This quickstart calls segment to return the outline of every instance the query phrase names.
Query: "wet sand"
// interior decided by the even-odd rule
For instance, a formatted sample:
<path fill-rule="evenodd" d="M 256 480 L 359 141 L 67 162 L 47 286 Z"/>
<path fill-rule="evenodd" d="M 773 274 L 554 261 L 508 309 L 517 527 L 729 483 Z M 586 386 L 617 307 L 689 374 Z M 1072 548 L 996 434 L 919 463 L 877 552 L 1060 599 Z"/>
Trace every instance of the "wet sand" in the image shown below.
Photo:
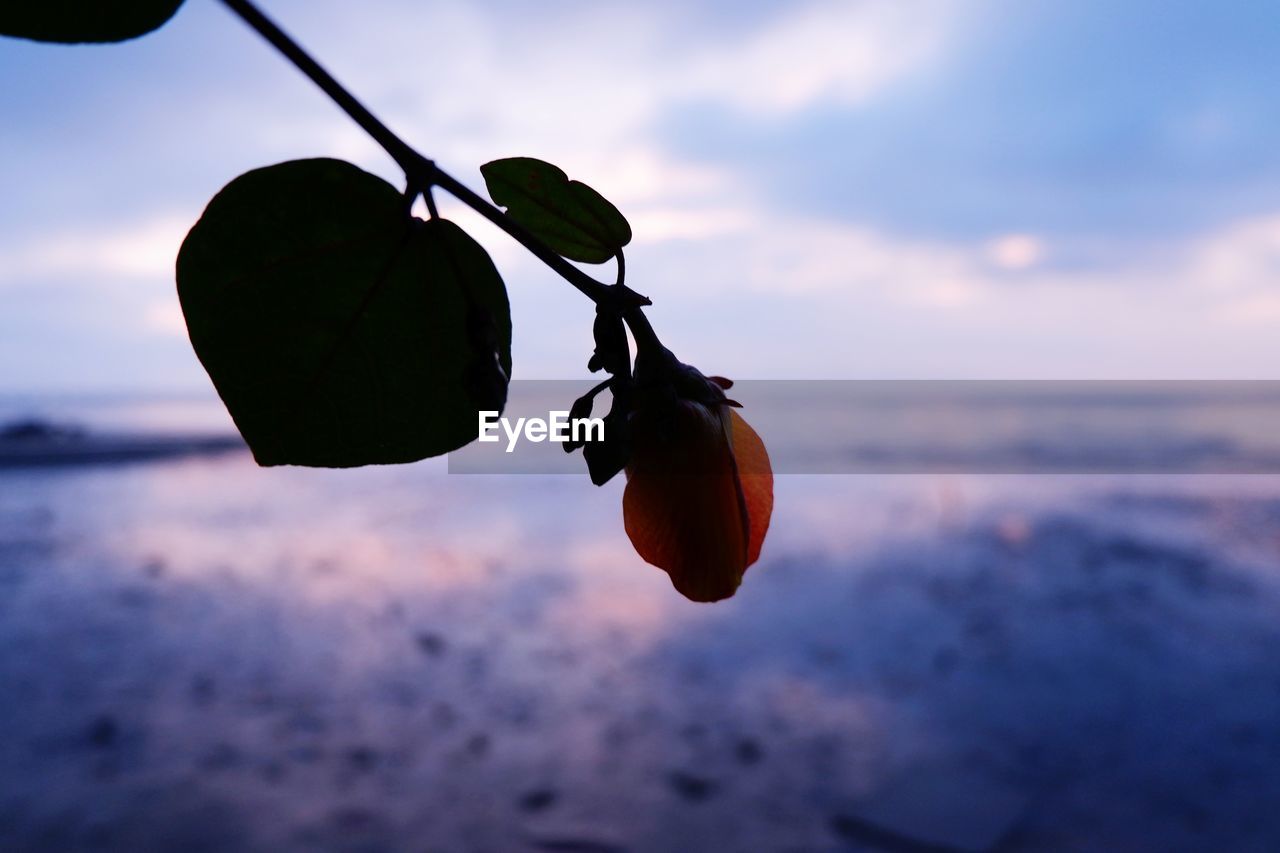
<path fill-rule="evenodd" d="M 1274 850 L 1280 843 L 1280 660 L 1280 481 L 1267 478 L 781 478 L 771 539 L 736 599 L 717 606 L 690 605 L 631 553 L 622 531 L 618 483 L 597 491 L 578 478 L 446 476 L 438 464 L 344 472 L 257 469 L 239 456 L 109 468 L 0 473 L 0 830 L 6 850 L 516 851 L 1137 850 Z"/>

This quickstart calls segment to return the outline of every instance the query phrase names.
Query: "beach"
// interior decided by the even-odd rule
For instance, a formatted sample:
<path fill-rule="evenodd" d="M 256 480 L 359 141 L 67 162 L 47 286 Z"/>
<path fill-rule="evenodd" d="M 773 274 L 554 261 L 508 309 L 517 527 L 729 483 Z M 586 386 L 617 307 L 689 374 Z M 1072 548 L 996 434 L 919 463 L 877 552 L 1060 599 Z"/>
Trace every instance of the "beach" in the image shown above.
<path fill-rule="evenodd" d="M 349 471 L 256 468 L 244 452 L 146 463 L 0 471 L 0 836 L 15 850 L 935 850 L 1274 850 L 1280 831 L 1272 804 L 1280 790 L 1280 625 L 1280 478 L 1256 476 L 783 476 L 765 552 L 731 601 L 692 605 L 632 552 L 621 527 L 621 482 L 596 490 L 582 476 L 450 476 L 440 462 Z"/>

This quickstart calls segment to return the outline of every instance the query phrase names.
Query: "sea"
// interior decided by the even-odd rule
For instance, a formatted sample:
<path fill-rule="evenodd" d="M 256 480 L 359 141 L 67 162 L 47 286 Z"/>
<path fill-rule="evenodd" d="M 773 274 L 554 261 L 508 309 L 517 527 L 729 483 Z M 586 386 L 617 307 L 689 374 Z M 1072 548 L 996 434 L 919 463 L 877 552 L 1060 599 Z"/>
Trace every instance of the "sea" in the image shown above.
<path fill-rule="evenodd" d="M 345 470 L 257 467 L 245 449 L 80 463 L 0 465 L 0 849 L 7 851 L 833 851 L 1273 851 L 1280 848 L 1280 495 L 1278 395 L 1266 384 L 1235 387 L 995 387 L 982 387 L 745 385 L 734 390 L 776 459 L 775 509 L 761 558 L 732 599 L 712 605 L 689 603 L 631 549 L 621 522 L 622 477 L 596 489 L 581 471 L 522 464 L 509 470 L 453 459 Z M 0 398 L 0 424 L 33 418 L 79 426 L 91 437 L 232 434 L 232 424 L 214 396 L 29 396 Z"/>

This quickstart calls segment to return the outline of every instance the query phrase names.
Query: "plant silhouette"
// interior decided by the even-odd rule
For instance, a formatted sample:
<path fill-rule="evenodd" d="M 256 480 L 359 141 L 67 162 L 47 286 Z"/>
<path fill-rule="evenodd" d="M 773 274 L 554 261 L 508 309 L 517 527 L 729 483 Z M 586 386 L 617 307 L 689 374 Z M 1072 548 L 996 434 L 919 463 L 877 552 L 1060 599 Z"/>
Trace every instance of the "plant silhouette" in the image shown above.
<path fill-rule="evenodd" d="M 595 190 L 548 163 L 525 156 L 494 161 L 480 167 L 492 202 L 475 193 L 396 135 L 248 0 L 221 0 L 317 85 L 388 153 L 404 172 L 403 190 L 338 159 L 297 160 L 249 171 L 217 193 L 181 246 L 177 264 L 178 292 L 193 347 L 259 464 L 340 467 L 410 462 L 447 453 L 475 440 L 478 411 L 502 411 L 512 370 L 510 310 L 503 280 L 482 246 L 457 225 L 439 216 L 432 192 L 446 191 L 502 229 L 596 304 L 591 372 L 604 371 L 608 377 L 572 404 L 573 417 L 587 417 L 604 389 L 613 397 L 602 440 L 564 447 L 582 450 L 590 477 L 599 486 L 625 470 L 624 527 L 641 557 L 665 570 L 680 593 L 699 602 L 732 596 L 748 567 L 757 560 L 772 512 L 772 472 L 764 445 L 724 393 L 731 383 L 679 362 L 660 341 L 643 310 L 651 302 L 627 286 L 624 251 L 632 230 L 618 209 Z M 29 0 L 0 7 L 0 34 L 61 43 L 124 41 L 154 30 L 178 12 L 182 0 Z M 572 263 L 601 264 L 613 261 L 618 272 L 613 284 L 597 280 Z M 420 197 L 431 215 L 424 222 L 410 213 Z M 636 343 L 634 363 L 627 331 Z"/>

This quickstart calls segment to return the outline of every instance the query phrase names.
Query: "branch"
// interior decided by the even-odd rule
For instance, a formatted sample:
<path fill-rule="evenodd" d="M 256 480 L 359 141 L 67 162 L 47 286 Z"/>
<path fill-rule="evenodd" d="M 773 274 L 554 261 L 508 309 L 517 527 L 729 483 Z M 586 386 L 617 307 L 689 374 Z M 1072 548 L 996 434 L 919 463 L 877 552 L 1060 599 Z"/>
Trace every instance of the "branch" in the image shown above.
<path fill-rule="evenodd" d="M 381 122 L 289 36 L 248 0 L 223 0 L 224 4 L 255 30 L 310 79 L 367 132 L 396 162 L 409 176 L 425 165 L 435 168 Z"/>
<path fill-rule="evenodd" d="M 271 44 L 286 58 L 309 78 L 373 138 L 404 171 L 412 192 L 429 193 L 432 186 L 439 186 L 500 228 L 577 289 L 598 304 L 602 303 L 624 311 L 651 304 L 650 300 L 621 284 L 611 286 L 597 280 L 573 265 L 491 203 L 442 170 L 431 160 L 420 154 L 389 129 L 288 35 L 248 0 L 221 0 L 224 4 Z"/>

